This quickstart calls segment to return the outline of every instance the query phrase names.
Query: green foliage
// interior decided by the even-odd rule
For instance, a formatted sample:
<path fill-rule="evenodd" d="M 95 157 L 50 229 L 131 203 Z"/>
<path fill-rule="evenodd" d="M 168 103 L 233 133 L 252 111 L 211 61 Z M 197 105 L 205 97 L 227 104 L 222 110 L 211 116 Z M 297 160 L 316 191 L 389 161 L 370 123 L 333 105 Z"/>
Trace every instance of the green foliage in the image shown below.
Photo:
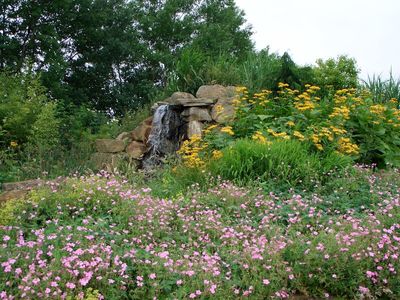
<path fill-rule="evenodd" d="M 355 59 L 348 57 L 344 55 L 340 55 L 336 59 L 332 58 L 326 60 L 320 59 L 316 60 L 317 66 L 313 69 L 314 73 L 314 78 L 313 83 L 323 88 L 324 94 L 326 94 L 330 91 L 339 90 L 345 88 L 354 88 L 358 87 L 358 75 L 360 70 L 358 68 Z"/>
<path fill-rule="evenodd" d="M 3 149 L 8 146 L 13 141 L 19 144 L 25 143 L 31 133 L 31 126 L 37 119 L 48 100 L 43 87 L 40 83 L 39 77 L 31 74 L 15 76 L 1 72 L 0 75 L 0 126 L 1 134 L 0 147 Z"/>
<path fill-rule="evenodd" d="M 325 156 L 321 156 L 311 152 L 309 146 L 298 141 L 276 141 L 268 145 L 248 140 L 237 140 L 228 147 L 222 150 L 223 156 L 217 160 L 211 162 L 210 168 L 215 175 L 219 175 L 226 179 L 242 182 L 250 182 L 254 180 L 269 181 L 276 181 L 279 186 L 279 183 L 292 186 L 300 185 L 305 187 L 309 187 L 322 180 L 324 174 L 335 169 L 342 170 L 350 165 L 351 160 L 337 154 L 331 153 Z"/>
<path fill-rule="evenodd" d="M 118 0 L 59 0 L 48 3 L 24 0 L 10 0 L 2 5 L 1 40 L 0 71 L 9 68 L 16 72 L 23 70 L 27 61 L 31 61 L 35 72 L 42 72 L 42 82 L 49 90 L 53 97 L 61 101 L 78 105 L 84 104 L 89 108 L 120 115 L 149 101 L 152 94 L 167 83 L 166 74 L 172 71 L 182 49 L 191 45 L 201 48 L 208 56 L 225 53 L 233 57 L 241 57 L 253 47 L 250 40 L 251 30 L 242 26 L 245 22 L 243 14 L 231 0 L 218 0 L 210 1 L 192 0 L 188 1 L 176 0 L 157 1 L 139 0 L 132 1 Z"/>
<path fill-rule="evenodd" d="M 380 76 L 374 76 L 370 77 L 365 81 L 363 81 L 363 87 L 371 93 L 373 101 L 376 103 L 384 103 L 388 102 L 393 99 L 400 100 L 400 78 L 396 80 L 391 71 L 389 79 L 385 80 Z"/>

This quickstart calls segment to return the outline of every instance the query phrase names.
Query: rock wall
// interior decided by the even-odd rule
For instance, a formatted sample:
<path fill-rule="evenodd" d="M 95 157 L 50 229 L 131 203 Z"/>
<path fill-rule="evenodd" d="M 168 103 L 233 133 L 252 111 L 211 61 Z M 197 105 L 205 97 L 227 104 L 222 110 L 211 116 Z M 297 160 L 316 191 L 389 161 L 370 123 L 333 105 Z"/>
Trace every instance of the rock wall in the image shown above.
<path fill-rule="evenodd" d="M 235 87 L 226 87 L 219 85 L 206 85 L 200 87 L 195 96 L 191 94 L 183 92 L 175 92 L 168 98 L 163 101 L 155 103 L 151 110 L 156 113 L 158 125 L 153 124 L 153 115 L 146 119 L 140 125 L 129 132 L 123 132 L 115 139 L 98 139 L 95 144 L 97 152 L 92 156 L 92 162 L 97 169 L 103 169 L 112 170 L 117 167 L 120 163 L 127 162 L 131 163 L 140 168 L 150 165 L 149 161 L 156 154 L 162 157 L 179 149 L 181 143 L 185 140 L 190 138 L 194 135 L 202 135 L 202 130 L 206 124 L 221 123 L 226 123 L 233 119 L 235 112 L 232 103 L 236 95 Z M 169 144 L 173 143 L 173 146 L 164 147 L 162 153 L 154 153 L 154 137 L 161 134 L 155 130 L 160 131 L 160 123 L 164 126 L 169 126 L 165 130 L 161 130 L 167 132 L 164 137 L 164 143 Z M 166 105 L 171 113 L 162 115 L 160 120 L 160 109 L 165 110 Z M 170 121 L 171 115 L 178 116 L 179 120 Z"/>

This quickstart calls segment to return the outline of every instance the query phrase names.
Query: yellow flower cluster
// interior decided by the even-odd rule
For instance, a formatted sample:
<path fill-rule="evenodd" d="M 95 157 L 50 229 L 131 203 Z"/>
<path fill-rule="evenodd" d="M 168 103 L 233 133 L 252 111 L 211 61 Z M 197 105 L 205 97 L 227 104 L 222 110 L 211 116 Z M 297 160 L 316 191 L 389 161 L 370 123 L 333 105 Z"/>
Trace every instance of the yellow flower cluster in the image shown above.
<path fill-rule="evenodd" d="M 384 105 L 378 104 L 376 105 L 374 105 L 370 106 L 370 112 L 375 114 L 380 115 L 384 113 L 386 111 L 386 107 Z"/>
<path fill-rule="evenodd" d="M 286 121 L 286 125 L 292 127 L 296 126 L 294 125 L 296 124 L 292 121 L 288 121 L 287 123 Z"/>
<path fill-rule="evenodd" d="M 265 136 L 264 136 L 262 132 L 258 131 L 257 131 L 253 134 L 252 139 L 263 144 L 268 144 L 272 142 L 269 142 Z"/>
<path fill-rule="evenodd" d="M 350 138 L 341 137 L 338 142 L 339 146 L 338 150 L 342 153 L 352 155 L 357 155 L 359 152 L 359 146 L 351 142 Z"/>
<path fill-rule="evenodd" d="M 218 150 L 214 150 L 212 153 L 212 158 L 216 160 L 217 160 L 223 157 L 223 155 L 222 151 Z"/>
<path fill-rule="evenodd" d="M 225 133 L 232 136 L 234 135 L 234 133 L 231 126 L 226 126 L 220 129 L 222 130 L 219 130 L 223 133 Z"/>
<path fill-rule="evenodd" d="M 205 163 L 204 162 L 201 158 L 200 159 L 199 153 L 208 147 L 208 144 L 203 142 L 200 135 L 194 135 L 188 140 L 184 141 L 181 147 L 177 152 L 182 158 L 185 165 L 190 168 L 196 168 L 203 167 Z"/>
<path fill-rule="evenodd" d="M 314 86 L 309 86 L 308 90 L 299 95 L 294 98 L 295 102 L 295 108 L 300 111 L 302 111 L 313 110 L 316 106 L 314 100 L 320 100 L 320 98 L 316 97 L 311 98 L 311 96 L 310 95 L 315 93 L 319 88 Z"/>
<path fill-rule="evenodd" d="M 298 131 L 294 131 L 293 134 L 293 136 L 300 140 L 300 141 L 304 141 L 305 139 L 304 135 L 300 132 Z"/>
<path fill-rule="evenodd" d="M 339 106 L 341 107 L 335 107 L 334 106 L 333 111 L 329 116 L 330 118 L 341 117 L 344 119 L 350 119 L 350 109 L 348 107 L 344 106 Z"/>
<path fill-rule="evenodd" d="M 266 131 L 271 134 L 274 137 L 281 138 L 286 140 L 290 139 L 290 136 L 285 132 L 280 132 L 280 133 L 273 131 L 275 130 L 269 129 Z"/>
<path fill-rule="evenodd" d="M 204 133 L 207 134 L 211 132 L 216 128 L 219 126 L 214 124 L 212 125 L 211 125 L 207 127 L 204 129 L 203 130 Z"/>

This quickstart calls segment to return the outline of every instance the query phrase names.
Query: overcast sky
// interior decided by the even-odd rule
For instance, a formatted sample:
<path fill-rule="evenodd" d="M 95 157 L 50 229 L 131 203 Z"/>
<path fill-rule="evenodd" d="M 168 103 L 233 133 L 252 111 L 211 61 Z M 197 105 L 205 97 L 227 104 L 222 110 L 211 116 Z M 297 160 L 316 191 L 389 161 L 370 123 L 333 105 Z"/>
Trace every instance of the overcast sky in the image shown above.
<path fill-rule="evenodd" d="M 341 54 L 346 54 L 356 59 L 361 72 L 361 77 L 366 79 L 367 75 L 378 74 L 387 77 L 391 68 L 396 78 L 400 76 L 400 0 L 236 0 L 237 5 L 245 11 L 247 20 L 253 27 L 254 34 L 253 38 L 257 49 L 262 49 L 269 45 L 271 50 L 280 54 L 286 50 L 297 64 L 313 64 L 317 58 L 325 58 L 336 57 Z"/>

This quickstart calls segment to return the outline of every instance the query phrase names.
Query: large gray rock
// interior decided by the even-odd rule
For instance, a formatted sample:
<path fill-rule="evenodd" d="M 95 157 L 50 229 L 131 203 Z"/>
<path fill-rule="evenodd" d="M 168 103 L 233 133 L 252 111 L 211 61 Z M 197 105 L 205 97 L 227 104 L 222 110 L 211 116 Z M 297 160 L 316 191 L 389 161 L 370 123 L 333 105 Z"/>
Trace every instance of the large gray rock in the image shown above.
<path fill-rule="evenodd" d="M 189 139 L 191 138 L 195 135 L 197 135 L 201 137 L 202 135 L 203 124 L 201 122 L 197 121 L 190 121 L 188 124 L 187 131 L 187 135 Z"/>
<path fill-rule="evenodd" d="M 99 139 L 95 141 L 95 145 L 97 150 L 97 152 L 106 153 L 115 153 L 122 152 L 124 151 L 126 146 L 124 141 L 120 140 L 112 139 Z"/>
<path fill-rule="evenodd" d="M 224 98 L 231 97 L 235 95 L 234 87 L 226 87 L 216 84 L 218 85 L 205 85 L 200 87 L 197 92 L 196 95 L 197 98 L 218 99 Z"/>
<path fill-rule="evenodd" d="M 189 121 L 208 121 L 206 122 L 212 121 L 212 119 L 208 109 L 206 108 L 192 107 L 188 107 L 190 108 L 186 108 L 182 113 L 182 116 L 186 118 Z"/>
<path fill-rule="evenodd" d="M 217 122 L 218 123 L 224 123 L 229 122 L 233 120 L 235 116 L 235 109 L 232 103 L 232 102 L 235 98 L 236 97 L 232 97 L 230 98 L 223 98 L 219 99 L 212 109 L 211 115 L 213 120 Z"/>
<path fill-rule="evenodd" d="M 126 151 L 126 152 L 130 158 L 137 159 L 141 159 L 146 152 L 147 150 L 146 144 L 138 142 L 137 141 L 133 141 L 127 146 Z"/>

